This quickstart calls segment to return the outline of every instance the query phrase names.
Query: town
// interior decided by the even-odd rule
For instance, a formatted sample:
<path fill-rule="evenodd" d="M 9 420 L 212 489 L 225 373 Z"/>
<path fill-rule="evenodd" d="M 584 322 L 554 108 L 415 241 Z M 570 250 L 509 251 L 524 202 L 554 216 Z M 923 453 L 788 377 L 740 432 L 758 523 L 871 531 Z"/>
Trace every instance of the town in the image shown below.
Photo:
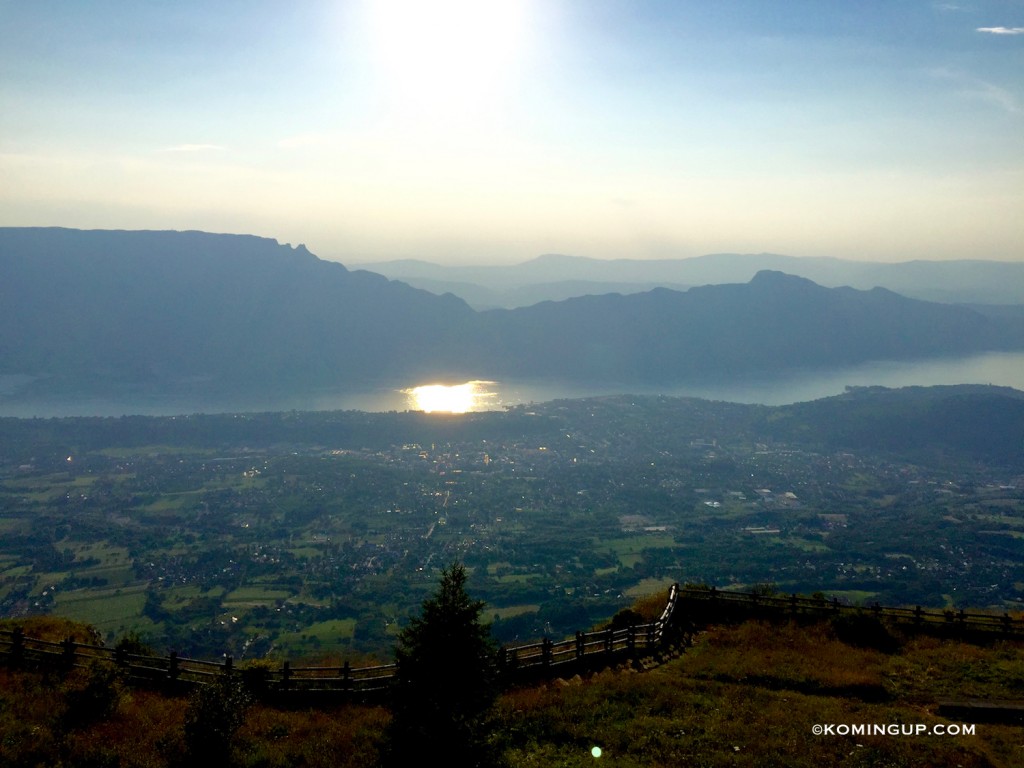
<path fill-rule="evenodd" d="M 828 596 L 845 602 L 937 607 L 1017 608 L 1024 595 L 1018 567 L 1024 556 L 1024 494 L 1020 467 L 990 465 L 955 457 L 936 462 L 860 447 L 826 450 L 812 441 L 780 440 L 763 427 L 767 408 L 696 400 L 618 397 L 554 402 L 479 414 L 367 414 L 352 412 L 107 419 L 3 420 L 0 472 L 0 611 L 6 617 L 48 612 L 93 624 L 108 642 L 133 632 L 152 644 L 194 656 L 298 657 L 330 652 L 386 657 L 396 634 L 432 588 L 442 567 L 463 562 L 500 643 L 561 636 L 606 620 L 639 596 L 659 591 L 674 582 Z"/>

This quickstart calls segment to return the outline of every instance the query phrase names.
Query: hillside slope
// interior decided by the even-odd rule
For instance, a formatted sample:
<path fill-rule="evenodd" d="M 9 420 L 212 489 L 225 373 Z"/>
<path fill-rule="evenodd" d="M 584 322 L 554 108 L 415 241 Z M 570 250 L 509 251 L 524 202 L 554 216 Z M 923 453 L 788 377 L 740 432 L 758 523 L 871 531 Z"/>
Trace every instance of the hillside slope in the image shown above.
<path fill-rule="evenodd" d="M 492 738 L 510 767 L 544 765 L 593 765 L 596 746 L 605 760 L 633 768 L 667 765 L 739 766 L 961 766 L 965 768 L 1002 768 L 1020 764 L 1020 726 L 977 721 L 968 735 L 946 735 L 963 724 L 939 715 L 938 702 L 947 699 L 1020 699 L 1024 674 L 1024 656 L 1018 642 L 981 646 L 929 637 L 898 637 L 898 649 L 888 652 L 840 640 L 833 624 L 769 624 L 751 621 L 734 626 L 711 626 L 696 636 L 694 646 L 678 659 L 644 673 L 621 669 L 510 691 L 500 698 L 490 718 Z M 160 768 L 181 764 L 189 746 L 184 724 L 197 708 L 194 702 L 126 688 L 114 677 L 78 669 L 63 678 L 0 668 L 0 732 L 6 765 L 59 764 Z M 247 709 L 231 739 L 231 764 L 241 766 L 342 766 L 368 768 L 378 764 L 382 731 L 391 717 L 385 708 L 349 706 L 326 710 L 285 711 L 255 704 Z M 836 730 L 866 725 L 897 729 L 896 735 L 856 735 Z M 899 729 L 921 727 L 928 732 L 909 736 Z M 830 726 L 834 733 L 817 734 L 815 726 Z"/>
<path fill-rule="evenodd" d="M 475 312 L 454 295 L 439 296 L 314 257 L 303 245 L 294 248 L 263 238 L 193 232 L 130 232 L 0 228 L 0 375 L 34 377 L 52 391 L 102 390 L 116 384 L 148 389 L 187 384 L 260 391 L 275 388 L 307 389 L 441 378 L 515 377 L 641 383 L 851 364 L 874 359 L 903 359 L 1024 347 L 1024 324 L 1018 316 L 985 316 L 971 309 L 911 300 L 886 290 L 829 289 L 779 272 L 759 272 L 749 283 L 706 286 L 683 292 L 660 288 L 641 294 L 593 296 L 517 309 Z"/>
<path fill-rule="evenodd" d="M 230 384 L 287 383 L 302 385 L 379 380 L 418 371 L 449 370 L 455 361 L 443 359 L 446 338 L 458 335 L 474 313 L 455 297 L 438 297 L 371 273 L 347 271 L 342 265 L 317 259 L 303 246 L 292 248 L 264 238 L 194 232 L 117 232 L 52 229 L 0 229 L 0 347 L 4 372 L 74 378 L 82 376 L 157 383 L 169 379 L 215 379 Z"/>

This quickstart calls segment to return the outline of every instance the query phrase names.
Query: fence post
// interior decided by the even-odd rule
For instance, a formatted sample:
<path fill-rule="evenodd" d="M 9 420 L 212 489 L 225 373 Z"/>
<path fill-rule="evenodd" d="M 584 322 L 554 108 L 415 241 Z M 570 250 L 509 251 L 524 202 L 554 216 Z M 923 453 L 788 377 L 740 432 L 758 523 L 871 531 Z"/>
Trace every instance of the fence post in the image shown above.
<path fill-rule="evenodd" d="M 75 645 L 73 638 L 67 637 L 62 644 L 62 659 L 63 663 L 67 669 L 71 669 L 74 665 Z"/>
<path fill-rule="evenodd" d="M 631 656 L 634 654 L 636 645 L 636 625 L 629 625 L 627 632 L 627 640 L 629 652 Z"/>
<path fill-rule="evenodd" d="M 914 620 L 915 624 L 920 624 L 923 619 L 923 610 L 921 606 L 917 605 L 914 611 Z"/>
<path fill-rule="evenodd" d="M 179 661 L 177 652 L 172 651 L 169 656 L 168 679 L 173 682 L 177 680 L 180 674 Z"/>
<path fill-rule="evenodd" d="M 548 667 L 552 664 L 553 648 L 553 643 L 548 637 L 542 637 L 542 663 L 544 667 Z"/>
<path fill-rule="evenodd" d="M 12 664 L 17 665 L 23 660 L 24 654 L 24 635 L 23 630 L 20 626 L 16 626 L 12 632 L 10 653 Z"/>
<path fill-rule="evenodd" d="M 223 668 L 223 672 L 226 676 L 230 676 L 233 671 L 233 658 L 230 654 L 226 654 L 224 663 Z"/>
<path fill-rule="evenodd" d="M 281 686 L 283 690 L 288 690 L 290 683 L 291 674 L 292 674 L 289 660 L 284 660 L 282 667 L 282 682 Z"/>
<path fill-rule="evenodd" d="M 1003 631 L 1008 634 L 1012 632 L 1012 619 L 1008 613 L 1004 613 L 1001 619 L 1003 627 Z"/>
<path fill-rule="evenodd" d="M 350 690 L 352 685 L 350 661 L 346 660 L 343 669 L 343 688 L 346 692 Z"/>
<path fill-rule="evenodd" d="M 795 615 L 798 609 L 797 604 L 798 598 L 796 593 L 792 593 L 790 597 L 790 601 L 791 613 Z"/>
<path fill-rule="evenodd" d="M 613 646 L 614 640 L 613 630 L 609 628 L 606 632 L 604 641 L 605 651 L 607 654 L 611 654 L 613 650 Z"/>
<path fill-rule="evenodd" d="M 575 636 L 575 654 L 577 659 L 582 659 L 585 652 L 585 646 L 583 634 L 581 631 L 576 631 Z"/>

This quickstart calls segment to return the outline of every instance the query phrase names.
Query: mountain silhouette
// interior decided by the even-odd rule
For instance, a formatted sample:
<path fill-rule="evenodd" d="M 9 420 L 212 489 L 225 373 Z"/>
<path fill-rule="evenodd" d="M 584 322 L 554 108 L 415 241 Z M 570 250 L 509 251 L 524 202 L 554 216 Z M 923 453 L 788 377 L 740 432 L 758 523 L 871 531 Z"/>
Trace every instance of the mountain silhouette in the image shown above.
<path fill-rule="evenodd" d="M 294 247 L 265 238 L 196 232 L 88 231 L 53 228 L 0 228 L 0 374 L 29 376 L 55 390 L 102 388 L 117 382 L 147 389 L 189 382 L 250 389 L 322 387 L 442 378 L 513 376 L 525 378 L 642 383 L 852 364 L 876 359 L 905 359 L 1023 347 L 1024 339 L 1019 316 L 987 316 L 968 308 L 909 299 L 884 289 L 823 288 L 807 279 L 762 270 L 747 283 L 702 286 L 685 291 L 658 288 L 641 293 L 588 296 L 516 309 L 478 312 L 451 294 L 439 296 L 366 271 L 351 271 L 338 263 L 319 259 L 301 245 Z"/>

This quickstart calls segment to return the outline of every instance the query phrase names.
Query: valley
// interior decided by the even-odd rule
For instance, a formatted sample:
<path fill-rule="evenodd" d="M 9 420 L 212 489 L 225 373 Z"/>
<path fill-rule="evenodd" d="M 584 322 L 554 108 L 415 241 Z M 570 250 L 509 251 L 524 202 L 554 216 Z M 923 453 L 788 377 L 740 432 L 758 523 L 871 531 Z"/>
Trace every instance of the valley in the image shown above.
<path fill-rule="evenodd" d="M 325 412 L 0 421 L 0 608 L 6 617 L 49 612 L 95 625 L 107 642 L 134 631 L 156 646 L 199 657 L 283 658 L 342 653 L 387 658 L 393 638 L 435 583 L 438 571 L 456 559 L 466 564 L 500 643 L 563 635 L 605 620 L 641 595 L 659 591 L 673 581 L 826 595 L 851 602 L 1015 610 L 1024 596 L 1018 565 L 1024 558 L 1024 461 L 1018 446 L 1023 400 L 1013 389 L 956 387 L 855 391 L 841 397 L 784 407 L 750 406 L 680 398 L 624 396 L 560 401 L 471 414 Z"/>

